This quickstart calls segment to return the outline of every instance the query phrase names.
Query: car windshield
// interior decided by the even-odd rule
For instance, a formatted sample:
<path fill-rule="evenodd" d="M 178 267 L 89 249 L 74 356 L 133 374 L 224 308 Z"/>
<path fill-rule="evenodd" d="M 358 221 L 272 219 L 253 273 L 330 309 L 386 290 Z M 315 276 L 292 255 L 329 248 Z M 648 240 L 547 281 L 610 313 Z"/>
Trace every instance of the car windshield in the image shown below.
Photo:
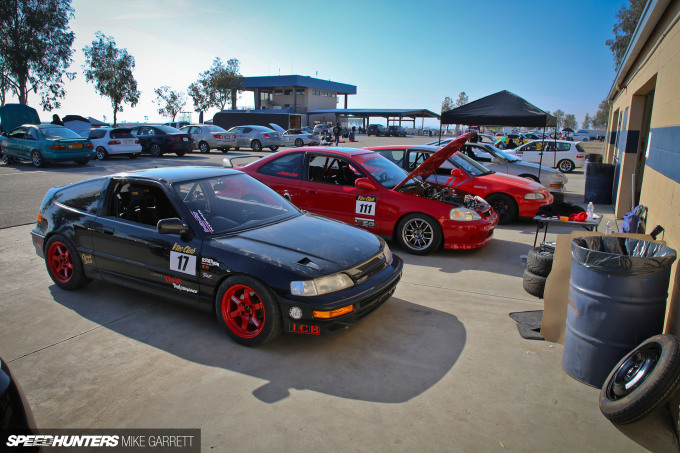
<path fill-rule="evenodd" d="M 57 139 L 79 139 L 83 138 L 71 129 L 64 127 L 58 127 L 54 127 L 42 128 L 41 131 L 45 138 L 54 140 Z"/>
<path fill-rule="evenodd" d="M 459 168 L 460 168 L 467 172 L 471 176 L 479 176 L 489 174 L 492 172 L 482 165 L 464 155 L 462 155 L 459 151 L 450 158 Z"/>
<path fill-rule="evenodd" d="M 170 126 L 166 126 L 165 125 L 161 126 L 156 126 L 157 129 L 161 131 L 169 134 L 174 133 L 183 133 L 178 129 Z"/>
<path fill-rule="evenodd" d="M 492 145 L 488 145 L 481 149 L 496 157 L 500 157 L 510 162 L 515 162 L 521 160 L 517 157 L 513 155 L 510 155 Z"/>
<path fill-rule="evenodd" d="M 245 174 L 233 174 L 213 178 L 181 182 L 173 184 L 173 188 L 185 206 L 190 215 L 189 220 L 206 235 L 218 235 L 256 228 L 289 219 L 301 214 L 299 210 L 284 198 L 265 185 Z"/>
<path fill-rule="evenodd" d="M 355 157 L 355 161 L 359 164 L 374 178 L 384 187 L 389 189 L 393 188 L 407 177 L 408 173 L 403 169 L 388 159 L 376 153 L 373 152 L 365 154 L 359 155 Z M 415 182 L 415 180 L 412 180 L 407 183 Z"/>
<path fill-rule="evenodd" d="M 227 132 L 226 130 L 218 126 L 213 125 L 209 125 L 204 127 L 211 132 Z"/>

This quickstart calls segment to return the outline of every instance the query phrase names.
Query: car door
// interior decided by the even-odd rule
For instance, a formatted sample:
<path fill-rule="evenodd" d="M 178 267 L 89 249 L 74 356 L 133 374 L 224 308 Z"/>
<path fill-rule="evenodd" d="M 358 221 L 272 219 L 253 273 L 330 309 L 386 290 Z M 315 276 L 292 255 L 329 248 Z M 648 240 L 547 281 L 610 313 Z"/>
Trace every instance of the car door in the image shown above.
<path fill-rule="evenodd" d="M 19 151 L 22 157 L 29 159 L 31 158 L 31 152 L 35 149 L 39 148 L 40 135 L 37 129 L 29 126 L 26 132 L 23 140 L 21 140 L 20 149 Z"/>
<path fill-rule="evenodd" d="M 7 137 L 2 137 L 2 148 L 4 153 L 17 157 L 26 158 L 24 154 L 25 144 L 26 140 L 25 138 L 28 128 L 25 126 L 21 126 L 11 130 Z"/>
<path fill-rule="evenodd" d="M 156 227 L 157 221 L 164 218 L 181 217 L 161 185 L 154 182 L 136 180 L 132 178 L 112 178 L 107 190 L 105 204 L 93 228 L 93 250 L 102 278 L 118 283 L 125 281 L 126 285 L 190 302 L 197 302 L 199 293 L 198 272 L 202 242 L 201 238 L 195 235 L 183 238 L 178 235 L 159 234 Z"/>
<path fill-rule="evenodd" d="M 307 153 L 305 177 L 302 183 L 301 196 L 301 207 L 312 212 L 371 230 L 376 230 L 380 228 L 380 205 L 376 192 L 355 186 L 355 181 L 367 175 L 349 160 L 339 156 L 319 153 Z"/>
<path fill-rule="evenodd" d="M 254 176 L 271 188 L 286 198 L 301 209 L 306 209 L 302 205 L 301 185 L 304 171 L 305 153 L 301 152 L 282 154 L 277 158 L 270 161 L 258 168 L 257 172 Z"/>
<path fill-rule="evenodd" d="M 151 140 L 149 133 L 150 127 L 138 127 L 140 128 L 133 129 L 133 133 L 138 139 L 142 148 L 145 152 L 148 151 Z"/>

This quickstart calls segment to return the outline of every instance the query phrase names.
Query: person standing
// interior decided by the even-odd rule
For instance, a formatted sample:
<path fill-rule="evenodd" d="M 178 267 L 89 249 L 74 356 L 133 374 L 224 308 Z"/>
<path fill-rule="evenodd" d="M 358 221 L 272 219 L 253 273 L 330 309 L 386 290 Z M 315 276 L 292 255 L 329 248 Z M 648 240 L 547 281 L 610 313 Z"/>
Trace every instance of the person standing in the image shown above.
<path fill-rule="evenodd" d="M 342 130 L 340 126 L 340 123 L 336 123 L 336 125 L 333 129 L 333 131 L 335 142 L 335 146 L 338 146 L 340 138 L 340 136 L 342 132 Z"/>
<path fill-rule="evenodd" d="M 62 121 L 59 116 L 60 115 L 54 114 L 53 115 L 53 119 L 51 123 L 52 124 L 57 125 L 64 126 L 63 122 Z"/>

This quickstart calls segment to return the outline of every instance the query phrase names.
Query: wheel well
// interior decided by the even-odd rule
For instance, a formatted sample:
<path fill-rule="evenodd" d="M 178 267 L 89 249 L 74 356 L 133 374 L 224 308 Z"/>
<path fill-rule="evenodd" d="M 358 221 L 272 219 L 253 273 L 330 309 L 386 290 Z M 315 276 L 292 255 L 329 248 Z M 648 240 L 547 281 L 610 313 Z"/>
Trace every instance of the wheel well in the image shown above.
<path fill-rule="evenodd" d="M 526 179 L 530 179 L 536 182 L 539 182 L 538 178 L 534 175 L 530 174 L 522 174 L 518 176 Z"/>
<path fill-rule="evenodd" d="M 509 197 L 517 208 L 518 208 L 518 203 L 514 196 L 510 194 L 501 192 L 496 192 L 488 194 L 483 198 L 486 200 L 490 197 L 496 195 L 504 196 Z"/>

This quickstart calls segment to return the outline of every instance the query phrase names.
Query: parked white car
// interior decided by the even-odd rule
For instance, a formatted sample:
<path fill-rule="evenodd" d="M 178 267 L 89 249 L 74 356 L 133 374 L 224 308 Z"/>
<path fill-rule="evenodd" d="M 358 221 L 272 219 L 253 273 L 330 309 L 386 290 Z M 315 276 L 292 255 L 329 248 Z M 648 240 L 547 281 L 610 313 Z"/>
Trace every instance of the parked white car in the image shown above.
<path fill-rule="evenodd" d="M 510 150 L 505 150 L 506 154 L 516 156 L 528 162 L 538 163 L 558 169 L 562 172 L 567 173 L 572 171 L 576 168 L 583 168 L 586 160 L 586 152 L 579 142 L 573 142 L 561 140 L 549 140 L 543 141 L 537 140 L 525 144 Z M 545 144 L 545 150 L 541 150 Z"/>
<path fill-rule="evenodd" d="M 95 128 L 80 132 L 81 136 L 89 139 L 92 143 L 95 149 L 97 159 L 102 160 L 106 160 L 112 155 L 126 155 L 130 158 L 135 158 L 141 155 L 142 147 L 139 141 L 129 128 Z"/>
<path fill-rule="evenodd" d="M 220 150 L 224 153 L 228 152 L 231 147 L 235 147 L 237 143 L 235 134 L 230 133 L 218 126 L 205 124 L 196 124 L 182 127 L 180 130 L 184 133 L 191 135 L 194 142 L 195 149 L 198 149 L 202 153 L 208 153 L 212 147 Z"/>

